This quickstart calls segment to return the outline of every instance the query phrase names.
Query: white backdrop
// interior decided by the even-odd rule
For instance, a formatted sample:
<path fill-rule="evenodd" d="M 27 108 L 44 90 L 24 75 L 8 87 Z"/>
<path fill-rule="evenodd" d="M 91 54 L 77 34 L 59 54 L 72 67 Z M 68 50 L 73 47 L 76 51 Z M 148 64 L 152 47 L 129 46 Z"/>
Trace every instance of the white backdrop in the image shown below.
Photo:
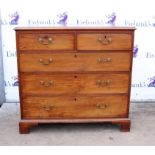
<path fill-rule="evenodd" d="M 50 0 L 38 1 L 29 0 L 25 1 L 15 0 L 0 0 L 1 8 L 1 18 L 0 23 L 2 26 L 2 46 L 4 62 L 5 88 L 6 97 L 7 101 L 19 101 L 18 90 L 17 65 L 16 58 L 15 36 L 14 27 L 21 26 L 88 26 L 133 26 L 137 28 L 135 34 L 133 66 L 131 100 L 141 101 L 144 100 L 155 100 L 155 38 L 155 16 L 154 5 L 153 0 L 145 0 L 141 1 L 129 0 L 124 1 L 122 0 L 110 0 L 106 1 L 102 0 L 73 0 L 75 1 L 67 0 Z"/>

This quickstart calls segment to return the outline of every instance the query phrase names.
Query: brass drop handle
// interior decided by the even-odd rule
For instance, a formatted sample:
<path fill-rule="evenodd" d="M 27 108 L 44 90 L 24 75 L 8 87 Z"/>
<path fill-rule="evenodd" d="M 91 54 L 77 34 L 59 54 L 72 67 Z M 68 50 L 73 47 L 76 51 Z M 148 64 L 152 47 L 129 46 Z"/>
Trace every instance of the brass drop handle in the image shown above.
<path fill-rule="evenodd" d="M 99 86 L 103 86 L 103 81 L 101 80 L 97 80 L 96 84 Z M 106 80 L 105 82 L 106 86 L 110 85 L 110 80 Z"/>
<path fill-rule="evenodd" d="M 107 58 L 98 58 L 97 61 L 99 63 L 111 62 L 113 60 L 109 57 Z"/>
<path fill-rule="evenodd" d="M 50 58 L 46 61 L 41 58 L 40 57 L 39 62 L 43 65 L 48 65 L 54 61 L 52 60 L 54 59 Z"/>
<path fill-rule="evenodd" d="M 48 81 L 46 82 L 42 80 L 41 79 L 40 84 L 45 87 L 51 87 L 49 86 L 53 85 L 53 81 Z"/>
<path fill-rule="evenodd" d="M 107 45 L 111 43 L 112 42 L 112 38 L 111 37 L 107 35 L 103 35 L 103 36 L 98 38 L 98 42 L 102 44 L 103 45 Z"/>
<path fill-rule="evenodd" d="M 47 105 L 43 106 L 43 108 L 45 111 L 49 111 L 53 109 L 55 106 L 53 105 Z"/>
<path fill-rule="evenodd" d="M 46 36 L 42 37 L 38 37 L 38 39 L 37 39 L 39 43 L 41 43 L 43 45 L 48 45 L 52 43 L 53 41 L 54 40 L 50 37 Z"/>
<path fill-rule="evenodd" d="M 110 106 L 109 105 L 108 103 L 104 104 L 97 103 L 96 105 L 97 109 L 106 109 Z"/>

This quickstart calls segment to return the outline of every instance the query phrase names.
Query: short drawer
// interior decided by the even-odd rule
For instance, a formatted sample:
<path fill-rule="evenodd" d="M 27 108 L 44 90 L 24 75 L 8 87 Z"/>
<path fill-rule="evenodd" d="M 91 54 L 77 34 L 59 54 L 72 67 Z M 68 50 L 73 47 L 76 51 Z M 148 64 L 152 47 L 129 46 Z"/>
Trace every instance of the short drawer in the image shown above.
<path fill-rule="evenodd" d="M 20 54 L 20 71 L 23 72 L 43 71 L 59 71 L 57 72 L 64 71 L 129 71 L 131 67 L 131 55 L 133 55 L 129 52 L 119 53 L 120 52 L 116 53 L 76 53 L 54 54 Z"/>
<path fill-rule="evenodd" d="M 73 50 L 74 48 L 74 35 L 72 34 L 63 34 L 47 33 L 48 34 L 40 33 L 20 33 L 18 36 L 18 45 L 19 50 Z"/>
<path fill-rule="evenodd" d="M 35 95 L 44 94 L 50 95 L 67 94 L 94 94 L 123 93 L 128 93 L 129 78 L 129 74 L 118 74 L 106 73 L 104 74 L 35 74 L 37 75 L 31 74 L 21 74 L 21 80 L 20 82 L 23 94 L 31 94 Z"/>
<path fill-rule="evenodd" d="M 95 34 L 78 34 L 77 37 L 77 49 L 80 50 L 132 50 L 132 36 L 131 34 L 123 33 L 125 34 L 105 33 L 97 33 Z"/>
<path fill-rule="evenodd" d="M 128 101 L 128 97 L 125 95 L 104 95 L 100 96 L 67 96 L 47 97 L 27 97 L 22 100 L 22 108 L 23 106 L 22 112 L 23 118 L 37 119 L 37 118 L 41 119 L 50 118 L 62 118 L 60 119 L 67 118 L 102 118 L 123 117 L 127 117 Z"/>

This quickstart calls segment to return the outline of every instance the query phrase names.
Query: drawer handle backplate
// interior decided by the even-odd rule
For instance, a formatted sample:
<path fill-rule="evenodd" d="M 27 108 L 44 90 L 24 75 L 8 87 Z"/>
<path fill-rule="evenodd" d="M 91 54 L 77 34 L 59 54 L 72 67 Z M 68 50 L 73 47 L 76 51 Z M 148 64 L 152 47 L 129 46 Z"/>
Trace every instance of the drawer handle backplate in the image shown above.
<path fill-rule="evenodd" d="M 42 37 L 38 37 L 38 42 L 42 44 L 43 45 L 48 45 L 52 43 L 53 41 L 54 40 L 50 37 L 46 36 Z"/>
<path fill-rule="evenodd" d="M 50 58 L 46 61 L 40 58 L 39 61 L 42 65 L 48 65 L 54 61 L 52 60 L 54 59 Z"/>
<path fill-rule="evenodd" d="M 109 57 L 107 58 L 98 58 L 97 61 L 98 63 L 102 63 L 111 62 L 113 60 Z"/>
<path fill-rule="evenodd" d="M 107 35 L 104 35 L 98 38 L 98 42 L 102 44 L 103 45 L 110 45 L 108 44 L 112 43 L 112 38 L 111 37 Z"/>
<path fill-rule="evenodd" d="M 97 109 L 107 109 L 109 106 L 109 104 L 105 103 L 107 104 L 103 104 L 97 103 L 96 106 Z"/>
<path fill-rule="evenodd" d="M 103 86 L 103 81 L 101 80 L 97 80 L 96 84 L 100 87 L 101 86 Z M 110 85 L 111 81 L 110 83 L 110 80 L 106 80 L 105 83 L 106 86 Z"/>
<path fill-rule="evenodd" d="M 41 79 L 40 84 L 45 87 L 51 87 L 49 86 L 53 85 L 53 81 L 48 81 L 46 82 L 42 80 Z"/>
<path fill-rule="evenodd" d="M 49 106 L 44 105 L 43 108 L 45 111 L 49 111 L 53 109 L 55 106 L 53 105 L 49 105 L 51 106 L 47 105 Z"/>

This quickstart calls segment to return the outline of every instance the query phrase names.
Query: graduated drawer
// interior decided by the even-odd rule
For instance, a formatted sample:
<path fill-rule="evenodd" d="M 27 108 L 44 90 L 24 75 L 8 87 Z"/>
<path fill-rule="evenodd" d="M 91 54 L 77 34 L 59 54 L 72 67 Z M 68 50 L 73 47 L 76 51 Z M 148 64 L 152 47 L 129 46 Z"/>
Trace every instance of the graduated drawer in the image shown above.
<path fill-rule="evenodd" d="M 31 74 L 21 74 L 20 78 L 20 82 L 22 90 L 21 90 L 23 94 L 31 94 L 36 95 L 43 94 L 47 95 L 68 94 L 90 94 L 119 93 L 128 93 L 129 78 L 129 74 L 116 74 L 106 73 L 104 74 L 35 74 L 37 75 Z"/>
<path fill-rule="evenodd" d="M 20 71 L 23 72 L 43 71 L 129 71 L 131 66 L 131 52 L 121 53 L 117 52 L 119 53 L 79 53 L 73 54 L 75 53 L 55 54 L 20 54 Z"/>
<path fill-rule="evenodd" d="M 102 118 L 123 117 L 127 117 L 128 101 L 128 97 L 125 95 L 104 95 L 100 96 L 67 96 L 47 97 L 27 97 L 23 99 L 22 106 L 23 107 L 22 112 L 23 118 L 30 118 L 34 119 L 40 118 L 38 119 L 53 118 Z"/>
<path fill-rule="evenodd" d="M 70 33 L 71 34 L 61 34 L 49 33 L 45 34 L 43 33 L 20 33 L 18 36 L 18 46 L 19 50 L 52 50 L 73 50 L 74 48 L 74 35 Z"/>
<path fill-rule="evenodd" d="M 82 33 L 77 35 L 77 49 L 80 50 L 132 50 L 132 35 L 129 33 L 96 33 L 92 34 Z"/>

